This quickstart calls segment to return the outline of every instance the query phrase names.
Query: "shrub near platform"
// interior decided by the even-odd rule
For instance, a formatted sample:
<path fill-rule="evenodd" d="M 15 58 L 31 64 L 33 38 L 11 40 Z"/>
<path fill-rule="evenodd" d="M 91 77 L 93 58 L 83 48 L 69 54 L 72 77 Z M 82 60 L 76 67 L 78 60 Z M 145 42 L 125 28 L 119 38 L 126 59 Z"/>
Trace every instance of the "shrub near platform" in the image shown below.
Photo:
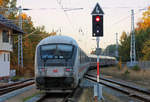
<path fill-rule="evenodd" d="M 132 70 L 139 71 L 140 71 L 140 67 L 137 65 L 136 65 L 132 67 Z"/>

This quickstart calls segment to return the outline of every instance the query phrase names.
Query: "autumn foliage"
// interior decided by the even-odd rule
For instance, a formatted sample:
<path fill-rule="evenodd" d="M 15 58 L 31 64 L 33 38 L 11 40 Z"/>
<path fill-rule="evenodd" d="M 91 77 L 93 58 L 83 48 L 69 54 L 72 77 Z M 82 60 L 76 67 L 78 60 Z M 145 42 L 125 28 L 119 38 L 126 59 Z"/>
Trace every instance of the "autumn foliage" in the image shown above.
<path fill-rule="evenodd" d="M 149 27 L 150 27 L 150 7 L 148 7 L 148 10 L 143 13 L 143 16 L 140 22 L 137 23 L 137 27 L 138 25 L 137 30 L 146 29 Z"/>
<path fill-rule="evenodd" d="M 135 34 L 136 50 L 136 60 L 146 60 L 144 61 L 150 60 L 150 7 L 148 7 L 147 12 L 146 10 L 143 14 L 143 17 L 141 19 L 137 24 L 137 28 L 135 30 Z M 121 43 L 119 48 L 119 52 L 120 56 L 121 57 L 123 61 L 129 61 L 130 59 L 130 48 L 131 34 L 128 35 L 126 32 L 123 32 L 121 37 L 120 42 Z"/>

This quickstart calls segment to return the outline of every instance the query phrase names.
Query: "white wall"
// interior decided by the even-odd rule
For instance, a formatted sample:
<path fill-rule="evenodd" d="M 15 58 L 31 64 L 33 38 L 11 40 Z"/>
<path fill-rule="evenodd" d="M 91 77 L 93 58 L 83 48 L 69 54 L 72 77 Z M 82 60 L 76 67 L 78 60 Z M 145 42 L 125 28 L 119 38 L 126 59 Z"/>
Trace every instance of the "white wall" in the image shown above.
<path fill-rule="evenodd" d="M 14 51 L 13 50 L 12 46 L 13 47 L 11 42 L 10 44 L 10 36 L 9 37 L 9 42 L 8 43 L 4 43 L 2 40 L 3 36 L 2 38 L 2 30 L 4 29 L 9 31 L 9 36 L 10 34 L 11 36 L 11 30 L 9 30 L 5 28 L 1 28 L 0 31 L 0 77 L 2 77 L 9 76 L 10 70 L 10 51 Z"/>
<path fill-rule="evenodd" d="M 7 51 L 13 51 L 13 46 L 11 42 L 10 44 L 10 40 L 11 38 L 10 37 L 12 36 L 9 36 L 9 42 L 8 43 L 4 43 L 2 40 L 2 30 L 0 30 L 0 50 Z M 11 31 L 8 32 L 11 33 Z M 11 34 L 10 33 L 10 35 L 11 35 Z"/>
<path fill-rule="evenodd" d="M 10 68 L 10 53 L 8 52 L 1 52 L 0 55 L 0 77 L 7 76 L 9 76 Z M 4 59 L 4 53 L 5 55 L 5 62 Z M 9 57 L 9 58 L 8 59 L 8 57 Z"/>

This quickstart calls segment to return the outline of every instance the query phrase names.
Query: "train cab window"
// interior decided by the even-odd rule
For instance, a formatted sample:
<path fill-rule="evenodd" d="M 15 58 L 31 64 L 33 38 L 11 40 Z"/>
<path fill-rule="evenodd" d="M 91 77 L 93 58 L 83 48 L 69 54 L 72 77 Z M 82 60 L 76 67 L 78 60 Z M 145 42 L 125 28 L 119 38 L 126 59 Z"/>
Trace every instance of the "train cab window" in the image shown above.
<path fill-rule="evenodd" d="M 59 45 L 58 44 L 57 49 L 59 52 L 60 58 L 70 58 L 72 56 L 73 46 L 69 45 Z"/>
<path fill-rule="evenodd" d="M 73 50 L 73 46 L 71 45 L 57 44 L 53 45 L 42 45 L 41 48 L 41 58 L 44 59 L 70 59 L 72 56 Z"/>

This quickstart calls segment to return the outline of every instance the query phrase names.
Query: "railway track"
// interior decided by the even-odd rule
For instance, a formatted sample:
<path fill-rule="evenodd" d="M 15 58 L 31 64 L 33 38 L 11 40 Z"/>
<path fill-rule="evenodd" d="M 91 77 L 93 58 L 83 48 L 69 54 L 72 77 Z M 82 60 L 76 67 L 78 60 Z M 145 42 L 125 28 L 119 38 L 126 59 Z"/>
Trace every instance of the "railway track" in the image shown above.
<path fill-rule="evenodd" d="M 8 84 L 4 86 L 0 86 L 0 96 L 13 91 L 18 89 L 23 88 L 30 85 L 34 84 L 34 80 L 32 79 L 27 79 L 27 80 L 16 82 L 17 83 Z"/>
<path fill-rule="evenodd" d="M 46 94 L 37 101 L 35 102 L 77 102 L 78 99 L 82 92 L 82 89 L 81 88 L 77 88 L 75 89 L 70 93 L 52 93 Z"/>
<path fill-rule="evenodd" d="M 53 94 L 55 93 L 51 94 L 45 94 L 42 98 L 37 101 L 38 102 L 67 102 L 67 100 L 69 96 L 70 95 L 64 94 L 59 94 L 61 93 L 57 94 L 59 93 L 55 94 L 57 93 Z"/>
<path fill-rule="evenodd" d="M 125 83 L 120 82 L 105 78 L 101 77 L 100 76 L 100 81 L 99 83 L 113 89 L 121 92 L 129 96 L 130 97 L 132 97 L 145 102 L 150 102 L 150 91 L 146 90 L 147 89 L 142 89 L 135 86 L 130 85 Z M 86 78 L 89 80 L 96 82 L 97 82 L 97 77 L 94 75 L 86 74 L 85 77 Z"/>

